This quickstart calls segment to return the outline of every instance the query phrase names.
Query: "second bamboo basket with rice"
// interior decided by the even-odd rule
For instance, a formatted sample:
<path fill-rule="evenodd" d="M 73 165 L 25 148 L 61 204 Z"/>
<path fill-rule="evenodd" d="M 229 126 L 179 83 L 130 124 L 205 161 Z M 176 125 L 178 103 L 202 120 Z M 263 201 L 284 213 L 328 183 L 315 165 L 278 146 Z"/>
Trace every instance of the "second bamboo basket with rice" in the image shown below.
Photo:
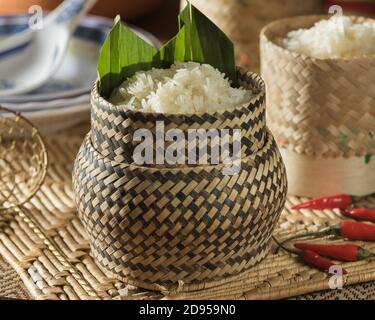
<path fill-rule="evenodd" d="M 93 255 L 106 274 L 147 289 L 173 291 L 190 291 L 228 281 L 247 271 L 267 255 L 271 237 L 286 199 L 287 184 L 284 165 L 274 140 L 265 124 L 265 86 L 259 76 L 241 71 L 239 75 L 241 86 L 254 91 L 254 97 L 243 107 L 219 112 L 196 114 L 162 114 L 137 112 L 115 106 L 100 97 L 95 87 L 92 94 L 92 129 L 81 148 L 75 164 L 73 180 L 80 217 L 88 233 Z M 147 128 L 155 135 L 155 121 L 164 121 L 166 130 L 179 128 L 186 136 L 188 129 L 240 129 L 242 136 L 241 143 L 242 149 L 241 169 L 238 175 L 224 175 L 223 170 L 227 164 L 209 165 L 151 165 L 139 166 L 134 163 L 132 156 L 137 144 L 131 137 L 138 128 Z"/>
<path fill-rule="evenodd" d="M 292 52 L 282 47 L 279 42 L 289 31 L 312 27 L 315 22 L 329 18 L 325 16 L 310 16 L 285 19 L 270 24 L 261 32 L 261 63 L 262 75 L 267 85 L 267 109 L 270 128 L 279 144 L 287 169 L 290 186 L 289 191 L 294 195 L 313 197 L 338 193 L 346 193 L 354 195 L 365 195 L 375 192 L 375 139 L 373 134 L 375 127 L 375 56 L 371 56 L 342 59 L 317 59 Z M 355 22 L 367 21 L 371 23 L 375 21 L 370 19 L 354 17 Z"/>

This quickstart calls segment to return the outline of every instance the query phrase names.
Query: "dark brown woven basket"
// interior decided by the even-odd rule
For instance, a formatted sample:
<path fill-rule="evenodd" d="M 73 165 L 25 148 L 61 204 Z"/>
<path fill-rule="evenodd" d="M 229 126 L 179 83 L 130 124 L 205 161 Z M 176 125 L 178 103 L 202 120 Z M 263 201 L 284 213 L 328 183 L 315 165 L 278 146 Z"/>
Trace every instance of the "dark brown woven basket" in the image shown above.
<path fill-rule="evenodd" d="M 189 290 L 218 281 L 224 281 L 249 269 L 266 256 L 270 238 L 285 202 L 287 187 L 285 168 L 276 145 L 265 124 L 265 91 L 263 82 L 258 75 L 240 72 L 241 85 L 254 91 L 254 98 L 244 107 L 221 112 L 190 115 L 175 115 L 134 112 L 112 105 L 99 96 L 95 87 L 92 94 L 92 129 L 80 150 L 75 165 L 73 180 L 80 217 L 88 232 L 94 256 L 107 274 L 145 288 L 156 290 L 184 290 L 182 284 L 189 284 Z M 185 134 L 188 129 L 242 129 L 242 148 L 241 171 L 235 176 L 224 175 L 222 170 L 227 164 L 209 165 L 189 165 L 139 166 L 134 163 L 132 157 L 136 144 L 131 140 L 135 129 L 146 128 L 154 132 L 156 120 L 165 121 L 165 130 L 179 127 Z"/>

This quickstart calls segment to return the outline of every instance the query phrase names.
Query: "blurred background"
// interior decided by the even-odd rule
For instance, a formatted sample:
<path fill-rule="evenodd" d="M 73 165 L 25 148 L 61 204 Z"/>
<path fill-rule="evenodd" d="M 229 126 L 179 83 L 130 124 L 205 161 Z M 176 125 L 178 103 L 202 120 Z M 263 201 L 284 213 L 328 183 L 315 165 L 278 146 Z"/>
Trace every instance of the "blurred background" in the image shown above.
<path fill-rule="evenodd" d="M 235 44 L 238 65 L 259 71 L 258 37 L 261 30 L 268 23 L 278 19 L 291 16 L 328 13 L 328 8 L 333 5 L 338 5 L 342 6 L 346 15 L 352 15 L 375 16 L 375 0 L 266 0 L 191 0 L 190 2 L 201 10 L 225 31 Z M 148 31 L 164 42 L 174 36 L 178 30 L 177 21 L 177 15 L 180 9 L 187 4 L 185 0 L 99 0 L 92 10 L 91 14 L 113 18 L 119 13 L 123 20 Z M 46 10 L 51 10 L 61 3 L 61 0 L 20 0 L 14 1 L 0 0 L 0 14 L 11 14 L 27 12 L 31 5 L 39 5 Z"/>
<path fill-rule="evenodd" d="M 91 14 L 112 18 L 120 14 L 123 20 L 139 26 L 155 34 L 162 40 L 166 40 L 173 36 L 177 29 L 177 15 L 179 11 L 180 0 L 99 0 L 91 11 Z M 54 10 L 63 0 L 0 0 L 0 15 L 11 14 L 27 13 L 29 9 L 32 5 L 39 5 L 45 10 Z"/>

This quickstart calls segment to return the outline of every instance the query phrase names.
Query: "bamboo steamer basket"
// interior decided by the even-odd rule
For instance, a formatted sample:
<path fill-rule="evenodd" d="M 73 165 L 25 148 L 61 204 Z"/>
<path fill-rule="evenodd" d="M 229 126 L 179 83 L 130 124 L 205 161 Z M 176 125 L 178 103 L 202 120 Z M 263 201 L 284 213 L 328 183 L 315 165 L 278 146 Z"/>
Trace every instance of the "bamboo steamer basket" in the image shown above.
<path fill-rule="evenodd" d="M 287 185 L 285 168 L 276 144 L 265 123 L 265 85 L 259 76 L 240 71 L 240 84 L 256 93 L 249 104 L 240 108 L 212 113 L 174 115 L 136 112 L 113 105 L 100 97 L 95 86 L 92 93 L 92 128 L 81 148 L 75 163 L 73 181 L 79 215 L 88 233 L 93 255 L 100 266 L 107 275 L 147 289 L 166 291 L 184 291 L 184 284 L 188 284 L 189 291 L 235 279 L 265 258 L 269 250 L 270 239 L 286 200 Z M 137 128 L 148 129 L 155 134 L 155 121 L 164 121 L 166 130 L 180 128 L 186 136 L 189 129 L 241 129 L 241 173 L 231 176 L 224 174 L 222 169 L 228 164 L 206 165 L 136 165 L 132 159 L 133 152 L 139 142 L 133 142 L 132 135 Z"/>
<path fill-rule="evenodd" d="M 286 164 L 288 177 L 290 184 L 289 192 L 295 195 L 313 197 L 339 193 L 346 193 L 361 196 L 375 192 L 375 162 L 365 155 L 375 155 L 375 140 L 371 133 L 375 128 L 375 56 L 361 57 L 350 59 L 317 59 L 291 52 L 278 45 L 278 40 L 292 30 L 311 27 L 318 21 L 329 18 L 325 16 L 309 16 L 280 20 L 266 26 L 261 33 L 261 71 L 267 85 L 268 117 L 270 128 L 280 146 L 282 155 Z M 352 17 L 358 22 L 368 21 L 375 24 L 374 20 L 358 17 Z"/>
<path fill-rule="evenodd" d="M 313 14 L 320 14 L 322 9 L 321 0 L 266 0 L 243 0 L 239 1 L 227 0 L 191 0 L 190 2 L 205 14 L 226 33 L 229 38 L 234 42 L 235 45 L 237 64 L 249 70 L 259 71 L 260 62 L 259 53 L 259 34 L 262 28 L 267 24 L 275 20 L 286 17 Z M 181 8 L 185 8 L 186 0 L 181 1 Z"/>

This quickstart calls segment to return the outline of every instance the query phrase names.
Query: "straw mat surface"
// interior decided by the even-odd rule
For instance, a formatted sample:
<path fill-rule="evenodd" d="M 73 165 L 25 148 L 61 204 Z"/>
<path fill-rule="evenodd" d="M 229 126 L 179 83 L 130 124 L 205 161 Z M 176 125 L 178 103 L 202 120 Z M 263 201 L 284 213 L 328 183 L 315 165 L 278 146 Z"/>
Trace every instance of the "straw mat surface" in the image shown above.
<path fill-rule="evenodd" d="M 99 268 L 90 255 L 90 249 L 86 234 L 76 214 L 71 185 L 71 176 L 73 161 L 85 134 L 89 130 L 88 126 L 81 126 L 68 132 L 54 135 L 46 139 L 50 160 L 50 165 L 47 180 L 39 192 L 26 207 L 0 216 L 0 254 L 7 261 L 7 265 L 0 260 L 0 296 L 27 299 L 29 293 L 32 299 L 213 299 L 276 299 L 296 297 L 300 299 L 369 299 L 375 297 L 375 285 L 370 283 L 354 287 L 350 285 L 375 281 L 375 261 L 365 261 L 344 264 L 349 273 L 345 278 L 345 290 L 332 290 L 321 292 L 329 289 L 328 275 L 304 265 L 295 257 L 282 251 L 275 255 L 275 250 L 260 264 L 247 273 L 235 278 L 230 282 L 224 281 L 210 288 L 204 286 L 198 291 L 182 294 L 158 293 L 147 291 L 107 277 Z M 276 236 L 281 239 L 297 232 L 317 230 L 329 225 L 337 223 L 342 217 L 338 211 L 316 211 L 292 212 L 287 208 L 302 200 L 290 196 L 276 231 Z M 366 206 L 375 207 L 375 198 L 367 200 Z M 360 243 L 365 248 L 375 250 L 375 245 Z M 22 285 L 9 265 L 17 272 L 24 284 Z M 322 293 L 310 295 L 318 291 Z"/>
<path fill-rule="evenodd" d="M 15 299 L 23 299 L 21 300 L 31 299 L 26 288 L 16 272 L 9 264 L 5 262 L 3 258 L 0 255 L 0 298 Z"/>

